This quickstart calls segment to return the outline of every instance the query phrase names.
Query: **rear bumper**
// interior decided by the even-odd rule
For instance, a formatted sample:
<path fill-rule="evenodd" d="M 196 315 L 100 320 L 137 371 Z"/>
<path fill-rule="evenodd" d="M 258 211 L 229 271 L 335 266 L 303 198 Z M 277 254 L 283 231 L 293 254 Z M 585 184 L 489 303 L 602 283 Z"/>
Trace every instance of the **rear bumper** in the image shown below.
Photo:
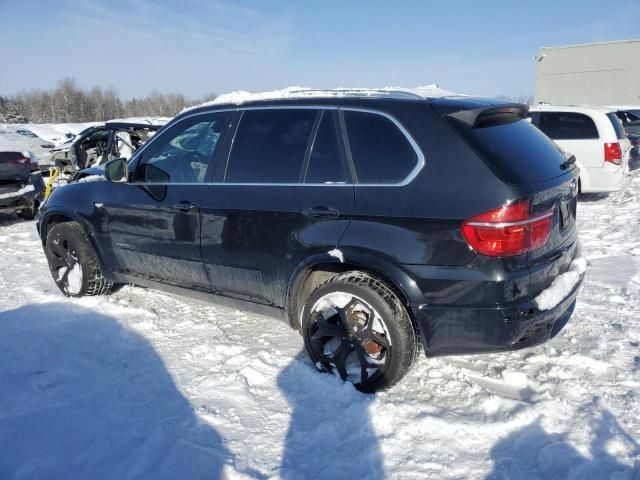
<path fill-rule="evenodd" d="M 593 193 L 600 192 L 605 193 L 618 191 L 622 189 L 624 185 L 624 175 L 625 167 L 622 165 L 615 165 L 606 161 L 602 168 L 587 168 L 588 179 L 583 179 L 581 183 L 582 193 Z"/>
<path fill-rule="evenodd" d="M 584 273 L 571 292 L 555 308 L 545 311 L 538 310 L 533 300 L 524 301 L 513 305 L 479 308 L 434 307 L 421 305 L 414 309 L 414 316 L 420 324 L 424 339 L 426 355 L 431 356 L 484 353 L 516 350 L 540 344 L 556 336 L 567 323 L 573 312 L 580 287 L 584 277 Z"/>

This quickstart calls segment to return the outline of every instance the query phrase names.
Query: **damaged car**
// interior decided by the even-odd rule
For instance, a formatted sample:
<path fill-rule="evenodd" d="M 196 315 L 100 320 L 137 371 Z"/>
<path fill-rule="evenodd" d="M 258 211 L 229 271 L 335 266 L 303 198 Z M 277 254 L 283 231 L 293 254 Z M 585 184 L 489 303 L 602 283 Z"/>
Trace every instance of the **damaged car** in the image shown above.
<path fill-rule="evenodd" d="M 0 144 L 0 214 L 16 214 L 25 219 L 33 219 L 42 201 L 45 186 L 36 156 L 28 150 L 21 150 L 19 146 L 2 140 Z"/>
<path fill-rule="evenodd" d="M 87 128 L 70 141 L 52 150 L 52 161 L 62 174 L 72 175 L 86 168 L 102 165 L 111 159 L 122 158 L 129 159 L 135 151 L 165 125 L 163 121 L 157 119 L 152 123 L 142 122 L 111 121 Z"/>

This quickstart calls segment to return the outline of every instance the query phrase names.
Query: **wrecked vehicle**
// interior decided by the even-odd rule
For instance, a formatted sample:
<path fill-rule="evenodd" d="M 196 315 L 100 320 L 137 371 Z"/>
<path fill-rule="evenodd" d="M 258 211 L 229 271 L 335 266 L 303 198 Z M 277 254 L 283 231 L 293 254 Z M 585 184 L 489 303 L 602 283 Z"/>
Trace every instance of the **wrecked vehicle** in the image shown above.
<path fill-rule="evenodd" d="M 33 153 L 37 156 L 39 166 L 41 170 L 46 170 L 54 164 L 51 161 L 51 155 L 50 150 L 56 147 L 54 144 L 34 134 L 26 135 L 18 133 L 18 129 L 12 126 L 0 126 L 0 135 L 4 142 L 4 140 L 15 145 L 20 145 L 21 149 L 23 149 Z"/>
<path fill-rule="evenodd" d="M 0 213 L 7 214 L 15 213 L 26 219 L 33 219 L 42 201 L 45 185 L 37 161 L 37 157 L 31 152 L 27 150 L 22 151 L 19 146 L 3 141 L 0 145 Z"/>
<path fill-rule="evenodd" d="M 119 121 L 111 121 L 87 128 L 70 141 L 52 150 L 52 161 L 62 174 L 72 175 L 86 168 L 101 165 L 114 158 L 130 158 L 134 152 L 158 131 L 164 125 L 164 121 L 156 119 L 155 123 Z"/>

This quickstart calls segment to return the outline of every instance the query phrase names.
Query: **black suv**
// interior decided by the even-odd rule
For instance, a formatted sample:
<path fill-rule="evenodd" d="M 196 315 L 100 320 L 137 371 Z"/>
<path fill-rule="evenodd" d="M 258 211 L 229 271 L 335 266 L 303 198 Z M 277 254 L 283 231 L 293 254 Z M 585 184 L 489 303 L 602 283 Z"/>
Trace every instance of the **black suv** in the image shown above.
<path fill-rule="evenodd" d="M 106 164 L 105 180 L 71 184 L 55 191 L 40 212 L 38 226 L 53 277 L 64 294 L 74 296 L 104 294 L 125 283 L 200 295 L 281 318 L 303 334 L 306 348 L 318 370 L 337 373 L 363 391 L 373 391 L 393 385 L 407 372 L 421 345 L 428 356 L 512 350 L 538 344 L 557 334 L 571 316 L 581 279 L 558 300 L 539 309 L 535 298 L 568 268 L 579 250 L 575 220 L 578 169 L 538 130 L 527 121 L 527 106 L 466 97 L 424 98 L 404 92 L 383 91 L 364 94 L 335 94 L 201 106 L 178 115 L 128 161 L 119 158 Z"/>

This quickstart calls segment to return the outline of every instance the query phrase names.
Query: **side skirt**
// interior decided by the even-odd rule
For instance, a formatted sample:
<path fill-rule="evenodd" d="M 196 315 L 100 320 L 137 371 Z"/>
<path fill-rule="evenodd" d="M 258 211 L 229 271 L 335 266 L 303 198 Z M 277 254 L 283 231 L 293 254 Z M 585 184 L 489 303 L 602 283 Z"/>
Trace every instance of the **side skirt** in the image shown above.
<path fill-rule="evenodd" d="M 215 293 L 211 290 L 191 289 L 168 284 L 147 278 L 144 278 L 120 272 L 108 274 L 108 278 L 115 283 L 133 284 L 134 285 L 157 290 L 192 299 L 240 310 L 250 313 L 272 318 L 282 321 L 290 325 L 289 318 L 284 309 L 279 307 L 256 303 L 248 300 L 230 297 Z"/>

